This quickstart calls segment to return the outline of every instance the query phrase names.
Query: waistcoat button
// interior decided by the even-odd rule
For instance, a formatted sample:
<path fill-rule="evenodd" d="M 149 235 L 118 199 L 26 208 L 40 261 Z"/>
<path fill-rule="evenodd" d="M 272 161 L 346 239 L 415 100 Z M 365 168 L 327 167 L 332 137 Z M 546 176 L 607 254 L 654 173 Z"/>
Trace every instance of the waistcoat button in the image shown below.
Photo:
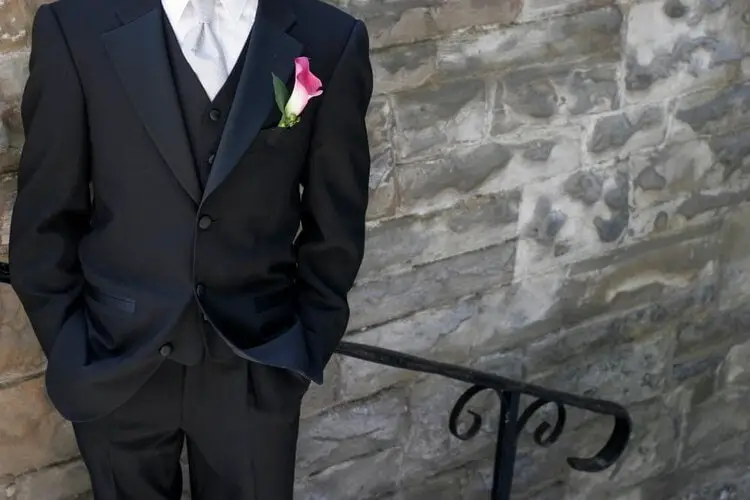
<path fill-rule="evenodd" d="M 205 215 L 201 217 L 200 218 L 198 222 L 198 226 L 201 230 L 205 230 L 209 228 L 212 225 L 213 221 L 209 216 Z"/>
<path fill-rule="evenodd" d="M 171 344 L 170 343 L 166 343 L 160 347 L 159 352 L 161 356 L 166 357 L 170 356 L 173 350 L 173 348 Z"/>

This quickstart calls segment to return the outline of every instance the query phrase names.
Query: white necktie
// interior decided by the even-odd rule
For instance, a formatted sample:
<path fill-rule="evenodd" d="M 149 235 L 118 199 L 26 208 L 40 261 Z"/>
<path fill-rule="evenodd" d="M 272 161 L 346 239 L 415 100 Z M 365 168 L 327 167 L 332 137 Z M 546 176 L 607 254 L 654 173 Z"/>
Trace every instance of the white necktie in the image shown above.
<path fill-rule="evenodd" d="M 217 0 L 190 0 L 197 14 L 198 24 L 189 31 L 184 42 L 184 46 L 193 52 L 195 56 L 193 62 L 201 67 L 195 71 L 201 75 L 201 81 L 210 99 L 213 100 L 228 78 L 228 71 L 223 51 L 216 35 L 215 16 L 215 9 Z"/>

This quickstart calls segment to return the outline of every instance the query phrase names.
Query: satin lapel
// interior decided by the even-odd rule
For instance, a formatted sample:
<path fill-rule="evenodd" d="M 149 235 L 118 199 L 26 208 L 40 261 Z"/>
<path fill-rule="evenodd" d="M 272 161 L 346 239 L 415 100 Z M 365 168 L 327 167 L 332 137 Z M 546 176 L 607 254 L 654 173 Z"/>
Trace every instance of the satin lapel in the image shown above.
<path fill-rule="evenodd" d="M 203 201 L 222 183 L 236 166 L 256 136 L 274 104 L 272 73 L 285 81 L 290 77 L 294 69 L 294 59 L 302 53 L 302 45 L 285 31 L 292 24 L 293 18 L 290 11 L 280 9 L 283 2 L 274 4 L 267 0 L 263 0 L 250 37 L 247 53 L 235 96 L 206 186 L 203 196 Z"/>
<path fill-rule="evenodd" d="M 166 163 L 184 189 L 196 203 L 200 203 L 201 191 L 171 71 L 164 34 L 163 21 L 160 2 L 151 0 L 138 0 L 124 8 L 119 14 L 123 25 L 103 35 L 104 44 L 118 75 L 140 118 Z"/>

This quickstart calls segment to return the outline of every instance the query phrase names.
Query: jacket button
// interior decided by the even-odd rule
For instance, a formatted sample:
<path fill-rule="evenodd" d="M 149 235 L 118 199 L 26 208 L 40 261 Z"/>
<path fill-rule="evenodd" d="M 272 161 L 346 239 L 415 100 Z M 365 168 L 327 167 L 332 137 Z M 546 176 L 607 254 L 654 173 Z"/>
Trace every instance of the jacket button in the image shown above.
<path fill-rule="evenodd" d="M 160 347 L 159 350 L 160 355 L 165 358 L 171 355 L 173 348 L 171 344 L 170 343 L 166 343 Z"/>
<path fill-rule="evenodd" d="M 215 154 L 211 154 L 208 158 L 208 166 L 213 165 L 215 158 Z"/>
<path fill-rule="evenodd" d="M 217 109 L 212 109 L 209 113 L 209 119 L 214 122 L 218 121 L 220 119 L 221 115 L 220 111 Z"/>
<path fill-rule="evenodd" d="M 199 218 L 198 225 L 201 230 L 205 230 L 209 228 L 212 225 L 213 221 L 209 216 L 205 215 Z"/>
<path fill-rule="evenodd" d="M 204 295 L 205 291 L 205 286 L 202 284 L 197 284 L 195 290 L 196 296 L 200 298 L 201 297 Z"/>

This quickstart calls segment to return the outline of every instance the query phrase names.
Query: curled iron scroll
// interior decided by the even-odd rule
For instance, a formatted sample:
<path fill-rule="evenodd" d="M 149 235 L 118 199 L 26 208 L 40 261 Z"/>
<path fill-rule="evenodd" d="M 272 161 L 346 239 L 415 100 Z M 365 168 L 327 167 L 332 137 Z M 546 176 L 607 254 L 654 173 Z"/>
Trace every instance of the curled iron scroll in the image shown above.
<path fill-rule="evenodd" d="M 615 422 L 613 429 L 606 443 L 594 456 L 586 458 L 576 457 L 568 457 L 567 461 L 570 467 L 581 472 L 600 472 L 613 465 L 625 450 L 629 439 L 631 428 L 631 423 L 629 418 L 618 415 L 613 415 Z M 557 441 L 563 432 L 566 421 L 566 409 L 564 405 L 558 402 L 541 399 L 536 400 L 527 407 L 519 418 L 519 431 L 525 427 L 534 413 L 549 404 L 556 405 L 556 420 L 553 426 L 544 420 L 534 431 L 534 440 L 539 446 L 548 447 Z"/>
<path fill-rule="evenodd" d="M 576 457 L 567 457 L 567 462 L 571 468 L 583 472 L 600 472 L 613 465 L 626 449 L 631 430 L 631 423 L 628 415 L 613 415 L 615 423 L 611 434 L 604 446 L 593 456 L 588 458 Z M 555 444 L 563 433 L 567 419 L 567 411 L 564 403 L 543 398 L 537 398 L 524 409 L 517 422 L 516 432 L 520 433 L 529 422 L 532 416 L 542 408 L 548 405 L 555 405 L 555 420 L 553 424 L 544 419 L 533 431 L 533 439 L 536 444 L 545 448 Z M 491 387 L 480 385 L 473 385 L 461 395 L 454 405 L 449 417 L 449 431 L 455 437 L 461 440 L 468 440 L 476 436 L 479 432 L 483 423 L 482 416 L 475 411 L 467 408 L 468 403 L 481 392 L 491 390 L 502 397 L 502 391 Z M 459 430 L 461 417 L 466 414 L 470 416 L 471 420 L 467 429 Z"/>
<path fill-rule="evenodd" d="M 465 410 L 467 414 L 471 415 L 472 421 L 467 430 L 461 432 L 458 428 L 462 414 L 467 405 L 473 397 L 490 388 L 477 385 L 474 385 L 463 393 L 454 405 L 449 418 L 449 431 L 455 437 L 461 440 L 468 440 L 476 436 L 481 428 L 483 422 L 481 415 L 474 411 L 469 409 Z"/>

